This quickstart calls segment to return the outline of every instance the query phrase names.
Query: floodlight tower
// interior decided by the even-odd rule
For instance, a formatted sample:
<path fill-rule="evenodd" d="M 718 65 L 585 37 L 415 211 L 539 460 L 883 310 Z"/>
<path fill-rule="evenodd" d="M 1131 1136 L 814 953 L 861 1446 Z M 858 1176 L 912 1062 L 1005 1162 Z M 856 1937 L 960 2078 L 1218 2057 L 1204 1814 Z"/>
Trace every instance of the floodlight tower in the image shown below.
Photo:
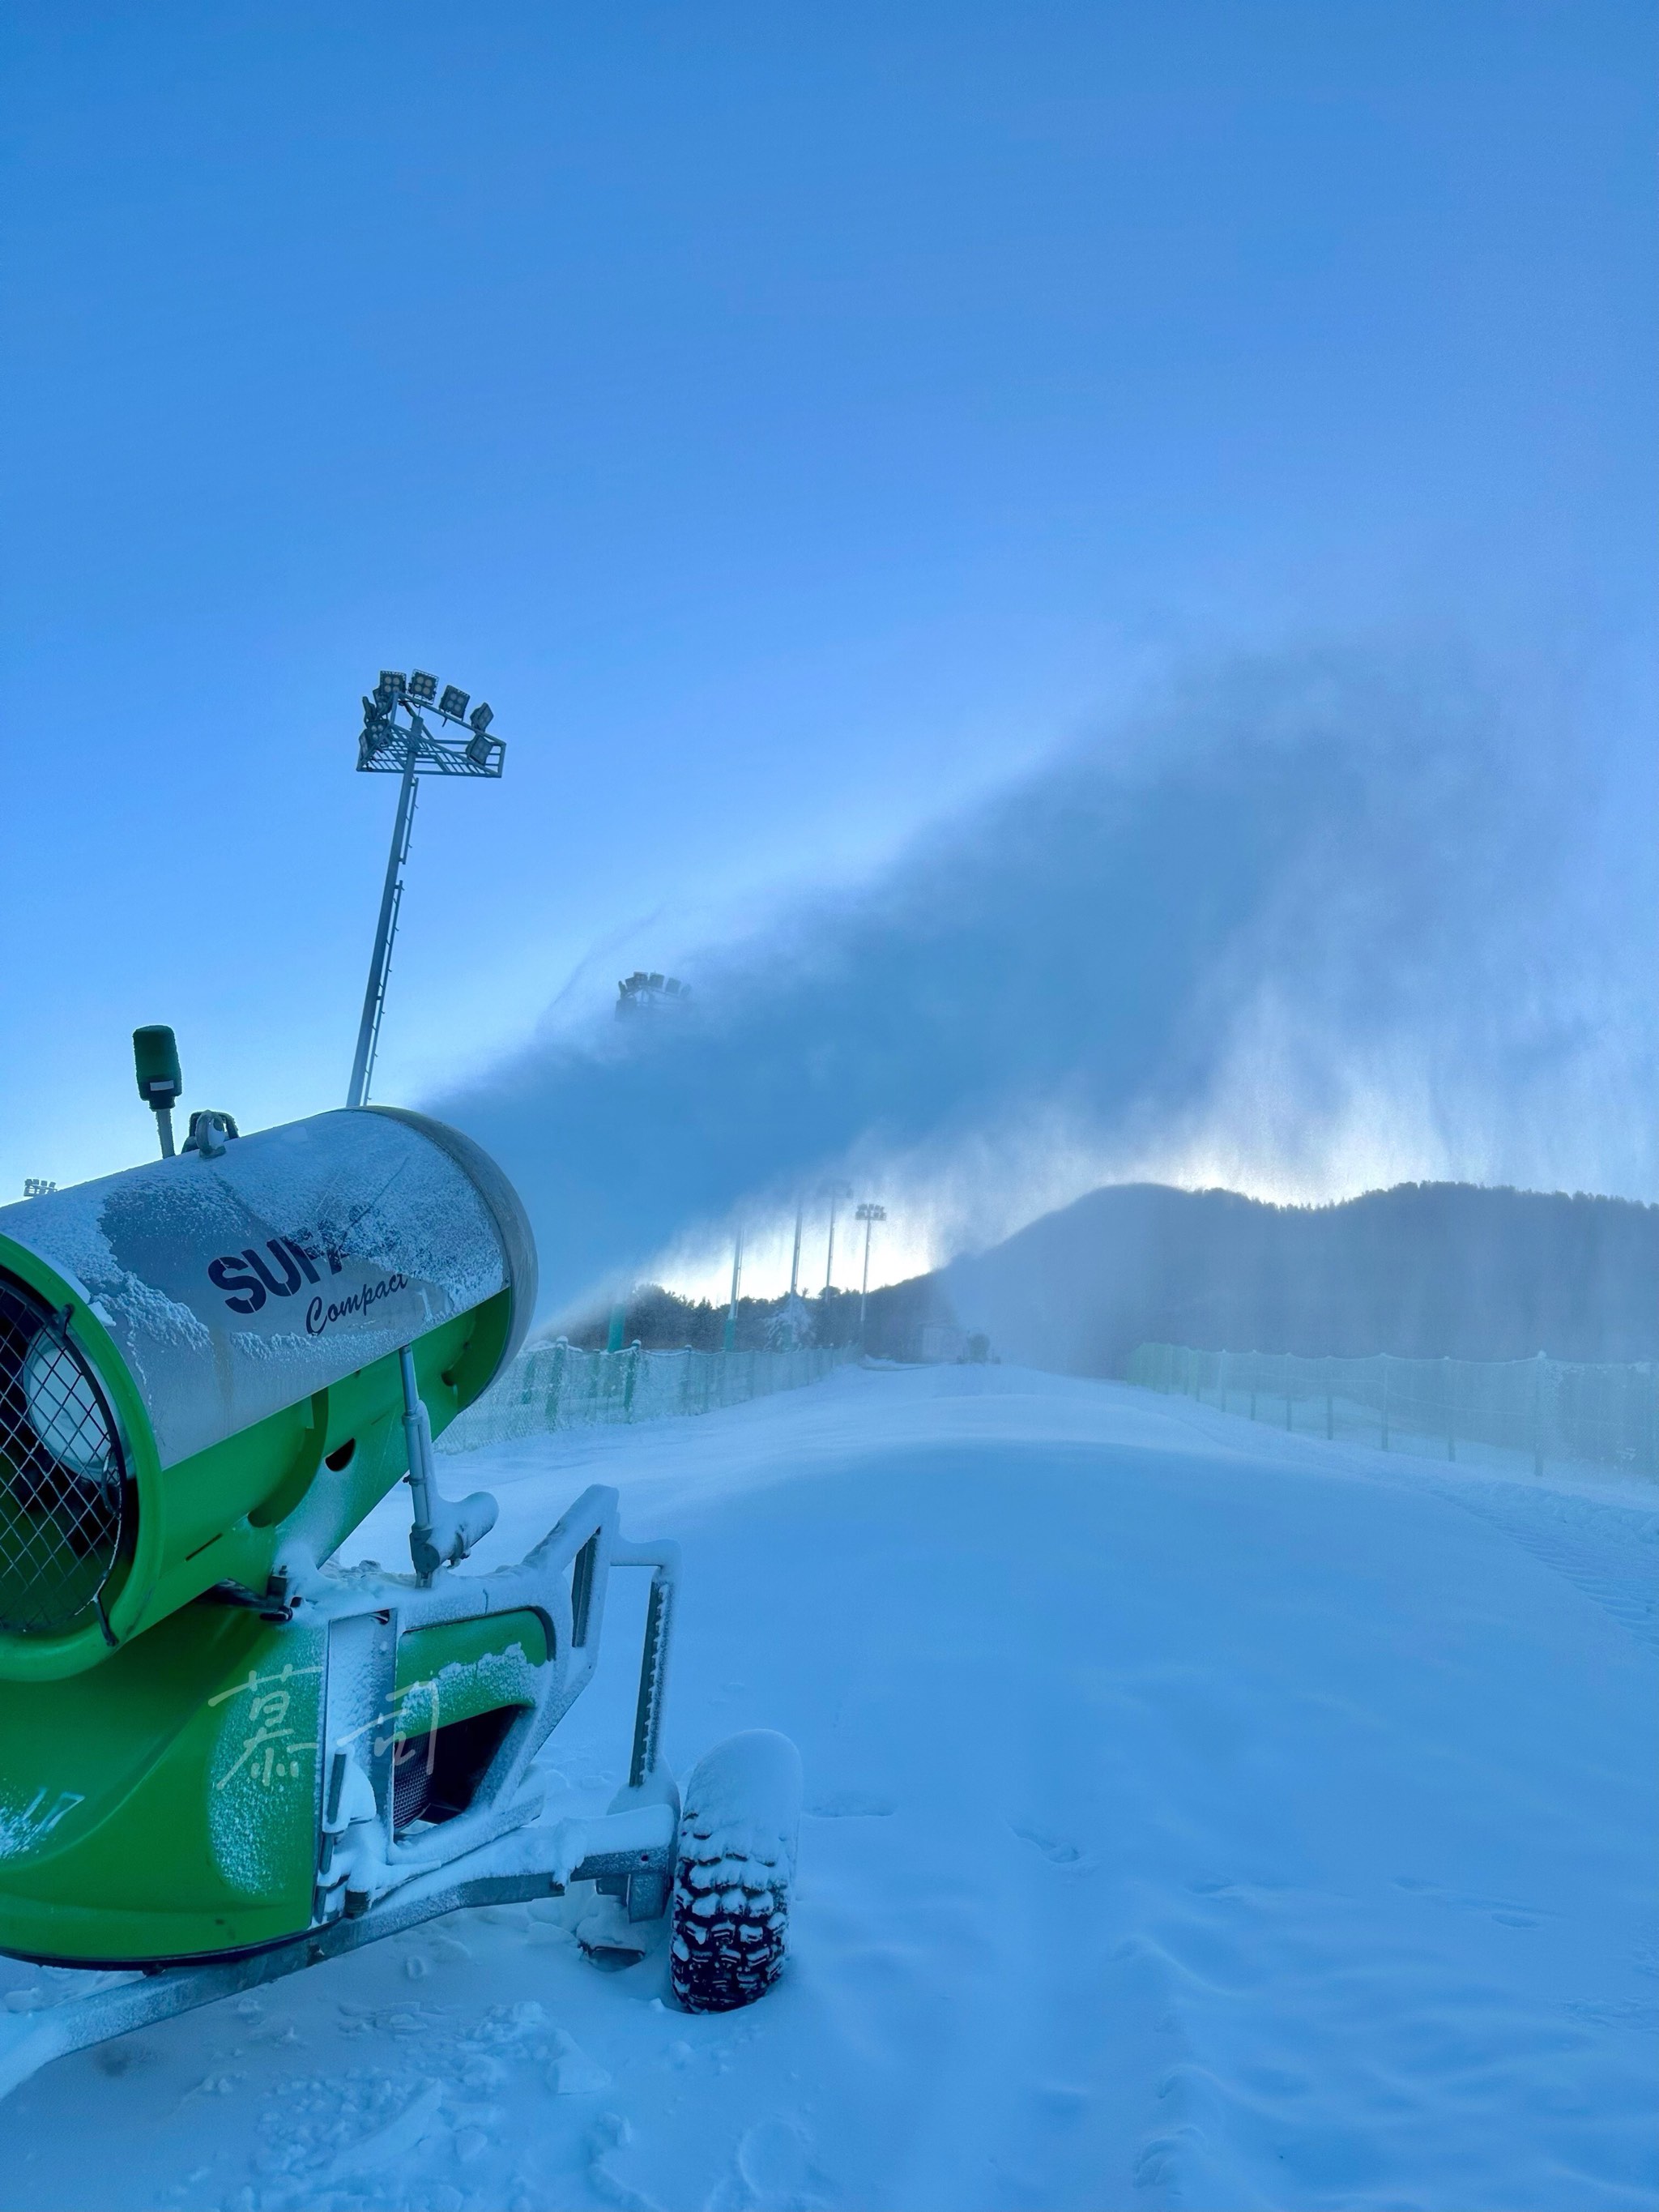
<path fill-rule="evenodd" d="M 865 1224 L 866 1233 L 859 1328 L 859 1339 L 861 1349 L 866 1342 L 866 1324 L 872 1236 L 874 1224 L 886 1218 L 886 1209 L 879 1204 L 862 1203 L 855 1208 L 855 1218 Z"/>
<path fill-rule="evenodd" d="M 833 1284 L 836 1224 L 839 1200 L 853 1195 L 853 1185 L 842 1180 L 832 1180 L 823 1184 L 822 1194 L 828 1198 L 830 1205 L 828 1242 L 824 1288 L 827 1296 Z"/>
<path fill-rule="evenodd" d="M 494 779 L 503 774 L 504 741 L 488 734 L 494 712 L 484 702 L 468 713 L 469 695 L 451 684 L 439 697 L 437 679 L 428 672 L 382 671 L 374 694 L 363 699 L 363 726 L 359 737 L 358 773 L 398 773 L 402 781 L 347 1102 L 352 1107 L 365 1103 L 372 1076 L 410 842 L 417 776 L 434 775 Z M 471 734 L 463 737 L 429 728 L 421 709 L 433 710 L 443 723 L 460 725 Z"/>
<path fill-rule="evenodd" d="M 725 1322 L 722 1340 L 722 1350 L 728 1353 L 734 1351 L 744 1248 L 743 1232 L 740 1225 L 735 1232 L 730 1302 Z"/>

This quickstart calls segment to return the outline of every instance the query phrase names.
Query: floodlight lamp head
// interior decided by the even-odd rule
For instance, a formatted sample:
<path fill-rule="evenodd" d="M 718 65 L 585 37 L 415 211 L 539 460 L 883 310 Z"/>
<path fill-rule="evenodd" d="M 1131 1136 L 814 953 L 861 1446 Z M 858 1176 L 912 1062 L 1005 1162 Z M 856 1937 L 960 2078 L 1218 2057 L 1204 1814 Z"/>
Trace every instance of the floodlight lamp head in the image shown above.
<path fill-rule="evenodd" d="M 492 709 L 487 702 L 481 702 L 471 713 L 468 719 L 470 726 L 480 737 L 488 730 L 494 719 Z"/>
<path fill-rule="evenodd" d="M 469 699 L 469 694 L 453 684 L 446 686 L 438 702 L 440 714 L 447 719 L 459 721 L 465 717 Z"/>
<path fill-rule="evenodd" d="M 386 705 L 389 705 L 404 694 L 406 689 L 406 679 L 402 672 L 382 670 L 374 696 Z"/>
<path fill-rule="evenodd" d="M 412 700 L 422 705 L 433 705 L 437 696 L 437 678 L 430 673 L 416 670 L 410 674 L 407 687 L 407 695 Z"/>

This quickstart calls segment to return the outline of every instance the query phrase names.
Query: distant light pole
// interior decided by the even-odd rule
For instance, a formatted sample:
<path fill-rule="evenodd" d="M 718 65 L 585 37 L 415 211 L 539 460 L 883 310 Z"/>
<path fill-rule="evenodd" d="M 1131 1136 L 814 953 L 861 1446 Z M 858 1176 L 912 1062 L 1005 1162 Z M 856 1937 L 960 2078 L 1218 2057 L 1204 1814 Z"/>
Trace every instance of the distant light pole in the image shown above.
<path fill-rule="evenodd" d="M 804 1196 L 798 1199 L 788 1297 L 792 1305 L 798 1293 L 799 1263 L 804 1223 L 805 1200 Z"/>
<path fill-rule="evenodd" d="M 840 1199 L 852 1196 L 852 1184 L 833 1180 L 823 1187 L 823 1194 L 830 1200 L 830 1215 L 824 1291 L 826 1295 L 832 1287 L 837 1202 Z"/>
<path fill-rule="evenodd" d="M 866 1224 L 866 1233 L 860 1314 L 859 1339 L 861 1349 L 866 1346 L 866 1322 L 872 1236 L 874 1224 L 887 1218 L 884 1206 L 872 1203 L 862 1203 L 856 1207 L 855 1218 Z"/>
<path fill-rule="evenodd" d="M 437 679 L 427 672 L 382 671 L 374 697 L 364 697 L 357 765 L 359 773 L 398 773 L 402 781 L 347 1103 L 360 1107 L 368 1096 L 411 836 L 417 776 L 432 775 L 496 779 L 503 774 L 504 743 L 486 734 L 494 718 L 490 707 L 483 703 L 468 714 L 469 696 L 452 684 L 438 696 Z M 462 737 L 433 732 L 419 710 L 432 708 L 445 722 L 465 725 L 471 735 Z"/>
<path fill-rule="evenodd" d="M 730 1302 L 724 1328 L 722 1350 L 727 1353 L 734 1350 L 743 1251 L 743 1234 L 740 1227 L 735 1234 Z"/>

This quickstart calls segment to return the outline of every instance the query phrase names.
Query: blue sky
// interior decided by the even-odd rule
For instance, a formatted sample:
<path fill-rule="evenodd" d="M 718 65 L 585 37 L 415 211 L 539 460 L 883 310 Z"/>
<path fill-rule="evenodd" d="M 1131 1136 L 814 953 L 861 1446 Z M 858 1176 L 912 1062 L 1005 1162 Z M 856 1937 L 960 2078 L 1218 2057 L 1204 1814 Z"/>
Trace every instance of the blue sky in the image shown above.
<path fill-rule="evenodd" d="M 381 665 L 422 665 L 491 701 L 510 750 L 502 785 L 425 791 L 376 1090 L 410 1102 L 465 1085 L 519 1042 L 589 954 L 579 994 L 763 916 L 780 891 L 848 882 L 1117 708 L 1158 672 L 1241 644 L 1383 632 L 1455 638 L 1585 672 L 1617 727 L 1652 696 L 1656 12 L 1648 5 L 1121 4 L 848 8 L 49 7 L 23 3 L 5 27 L 2 922 L 14 952 L 0 984 L 0 1192 L 107 1170 L 148 1149 L 126 1035 L 141 1020 L 178 1026 L 191 1102 L 276 1121 L 343 1097 L 392 801 L 388 782 L 352 775 L 359 696 Z"/>

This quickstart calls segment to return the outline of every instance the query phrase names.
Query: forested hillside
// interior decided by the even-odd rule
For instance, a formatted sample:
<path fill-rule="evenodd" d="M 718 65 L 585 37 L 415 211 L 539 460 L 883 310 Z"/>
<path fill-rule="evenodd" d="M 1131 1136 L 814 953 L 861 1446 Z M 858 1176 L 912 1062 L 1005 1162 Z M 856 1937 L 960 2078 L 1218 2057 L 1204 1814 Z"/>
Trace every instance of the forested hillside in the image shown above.
<path fill-rule="evenodd" d="M 1110 1374 L 1138 1341 L 1166 1340 L 1207 1348 L 1504 1359 L 1545 1352 L 1560 1359 L 1630 1361 L 1659 1358 L 1659 1208 L 1613 1199 L 1449 1184 L 1406 1184 L 1325 1207 L 1279 1207 L 1224 1191 L 1187 1192 L 1155 1185 L 1108 1187 L 1037 1221 L 988 1253 L 954 1262 L 933 1279 L 964 1328 L 987 1329 L 1000 1356 L 1082 1373 Z"/>

